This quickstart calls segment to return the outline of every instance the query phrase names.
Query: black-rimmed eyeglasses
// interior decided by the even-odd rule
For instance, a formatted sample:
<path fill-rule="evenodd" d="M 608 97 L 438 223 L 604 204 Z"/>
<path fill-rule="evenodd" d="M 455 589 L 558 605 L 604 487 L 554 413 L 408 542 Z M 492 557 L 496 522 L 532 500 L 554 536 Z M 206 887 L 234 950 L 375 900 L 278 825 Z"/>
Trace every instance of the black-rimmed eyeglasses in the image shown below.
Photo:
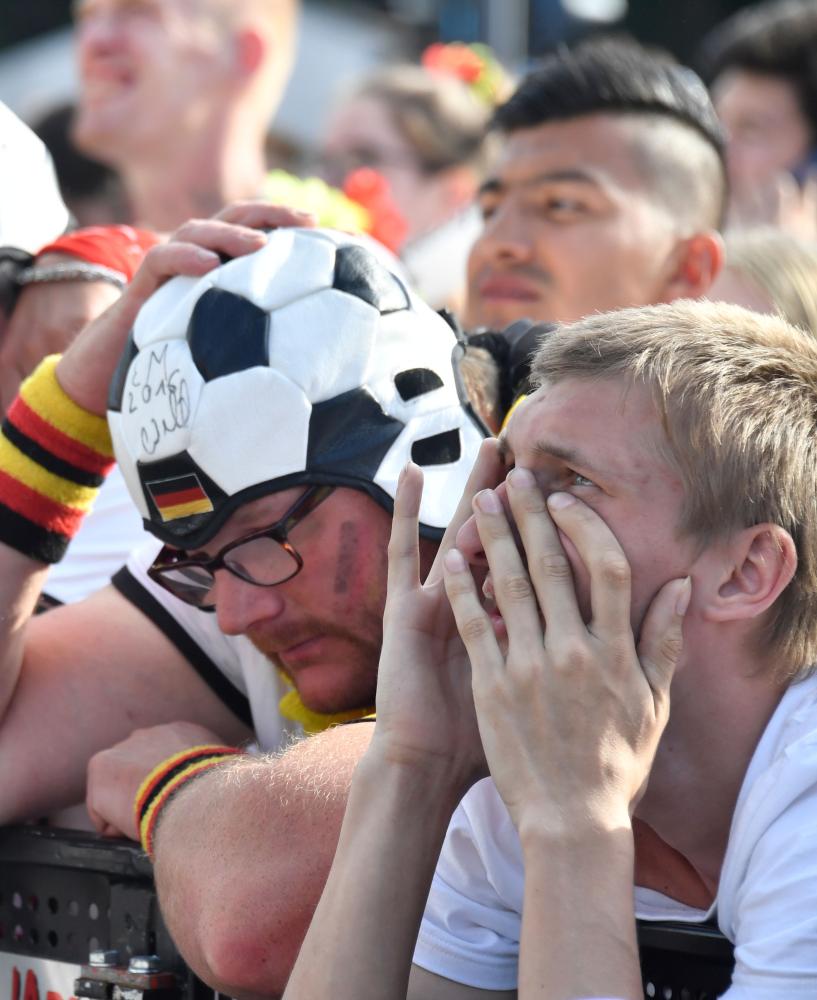
<path fill-rule="evenodd" d="M 191 558 L 185 551 L 166 546 L 162 549 L 148 571 L 149 577 L 179 599 L 204 611 L 214 611 L 215 605 L 210 598 L 215 581 L 215 571 L 225 569 L 240 579 L 260 587 L 272 587 L 285 582 L 298 574 L 304 565 L 302 557 L 289 540 L 288 536 L 295 526 L 309 514 L 333 492 L 333 486 L 310 486 L 295 502 L 278 521 L 268 527 L 254 531 L 227 544 L 212 557 Z"/>

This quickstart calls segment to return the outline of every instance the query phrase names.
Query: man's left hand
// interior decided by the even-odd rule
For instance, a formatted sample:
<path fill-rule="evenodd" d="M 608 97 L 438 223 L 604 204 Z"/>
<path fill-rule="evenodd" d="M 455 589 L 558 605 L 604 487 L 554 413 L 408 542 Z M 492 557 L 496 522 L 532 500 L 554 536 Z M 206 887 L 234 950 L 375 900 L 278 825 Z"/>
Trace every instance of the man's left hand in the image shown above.
<path fill-rule="evenodd" d="M 546 499 L 530 473 L 517 468 L 507 479 L 511 511 L 528 558 L 527 569 L 498 496 L 487 490 L 475 500 L 476 523 L 489 565 L 496 599 L 507 633 L 506 643 L 497 640 L 467 567 L 450 556 L 446 563 L 446 589 L 471 661 L 477 717 L 490 771 L 518 830 L 529 821 L 551 824 L 556 834 L 567 834 L 588 819 L 602 826 L 625 823 L 644 789 L 669 711 L 669 687 L 681 648 L 681 627 L 690 592 L 690 579 L 671 580 L 658 592 L 644 618 L 638 646 L 631 627 L 630 569 L 625 555 L 609 527 L 590 507 L 566 492 Z M 590 588 L 591 621 L 583 621 L 571 566 L 559 537 L 560 530 L 571 541 L 588 572 Z"/>

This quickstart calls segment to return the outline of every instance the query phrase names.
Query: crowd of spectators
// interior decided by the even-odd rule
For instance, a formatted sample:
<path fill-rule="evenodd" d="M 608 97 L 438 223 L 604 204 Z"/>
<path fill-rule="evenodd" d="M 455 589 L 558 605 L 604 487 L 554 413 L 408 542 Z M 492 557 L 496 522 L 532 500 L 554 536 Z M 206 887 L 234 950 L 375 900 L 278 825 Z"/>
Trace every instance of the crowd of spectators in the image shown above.
<path fill-rule="evenodd" d="M 728 1000 L 778 1000 L 817 993 L 817 673 L 817 342 L 817 175 L 814 160 L 817 10 L 812 0 L 771 0 L 744 8 L 701 41 L 697 72 L 632 39 L 600 36 L 556 48 L 514 79 L 483 46 L 434 45 L 413 65 L 389 66 L 355 82 L 332 103 L 316 164 L 322 179 L 291 177 L 266 160 L 266 135 L 293 62 L 297 0 L 80 0 L 75 9 L 80 98 L 31 130 L 0 105 L 0 656 L 0 823 L 42 819 L 139 841 L 151 859 L 164 919 L 186 963 L 214 989 L 235 997 L 624 1000 L 642 996 L 635 918 L 716 925 L 736 949 Z"/>

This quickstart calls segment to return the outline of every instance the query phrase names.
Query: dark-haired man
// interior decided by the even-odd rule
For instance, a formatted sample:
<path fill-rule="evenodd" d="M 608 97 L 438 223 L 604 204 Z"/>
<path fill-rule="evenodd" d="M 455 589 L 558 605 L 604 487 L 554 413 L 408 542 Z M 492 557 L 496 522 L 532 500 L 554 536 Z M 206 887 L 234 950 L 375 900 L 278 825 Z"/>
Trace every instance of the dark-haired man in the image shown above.
<path fill-rule="evenodd" d="M 545 59 L 496 113 L 493 125 L 503 133 L 503 153 L 496 168 L 481 186 L 479 200 L 485 220 L 484 231 L 472 249 L 469 260 L 466 326 L 502 327 L 524 315 L 542 322 L 570 322 L 597 310 L 649 304 L 704 295 L 721 264 L 721 251 L 717 231 L 724 210 L 725 182 L 720 126 L 700 80 L 689 70 L 627 41 L 591 41 Z"/>

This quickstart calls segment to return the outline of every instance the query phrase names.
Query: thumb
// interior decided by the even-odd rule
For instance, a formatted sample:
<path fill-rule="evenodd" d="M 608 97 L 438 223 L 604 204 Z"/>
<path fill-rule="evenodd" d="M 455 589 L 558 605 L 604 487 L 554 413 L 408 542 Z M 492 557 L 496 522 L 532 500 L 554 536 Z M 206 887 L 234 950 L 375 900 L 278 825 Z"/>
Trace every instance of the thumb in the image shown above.
<path fill-rule="evenodd" d="M 683 646 L 682 631 L 683 619 L 688 607 L 691 594 L 691 578 L 670 581 L 662 588 L 651 603 L 643 622 L 638 648 L 638 654 L 643 670 L 654 696 L 657 708 L 668 702 L 670 685 Z"/>

